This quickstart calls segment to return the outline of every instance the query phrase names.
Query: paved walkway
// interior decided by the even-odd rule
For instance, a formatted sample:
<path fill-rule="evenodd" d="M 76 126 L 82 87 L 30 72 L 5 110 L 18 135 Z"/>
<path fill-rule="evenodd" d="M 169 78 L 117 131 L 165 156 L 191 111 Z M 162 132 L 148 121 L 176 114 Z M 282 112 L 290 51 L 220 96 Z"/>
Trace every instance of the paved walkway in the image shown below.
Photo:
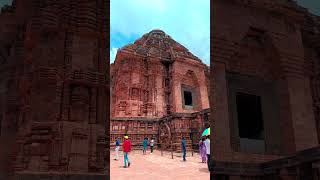
<path fill-rule="evenodd" d="M 110 170 L 111 180 L 210 180 L 210 175 L 206 163 L 201 163 L 200 159 L 199 154 L 194 153 L 194 157 L 191 157 L 191 153 L 187 153 L 187 161 L 183 162 L 180 154 L 175 154 L 172 160 L 170 152 L 164 153 L 162 157 L 160 152 L 156 151 L 151 155 L 149 151 L 146 156 L 142 154 L 142 151 L 134 151 L 129 154 L 129 158 L 131 162 L 130 168 L 123 168 L 124 165 L 122 152 L 120 152 L 120 156 L 118 161 L 113 160 L 114 158 L 114 151 L 111 151 L 111 157 Z"/>

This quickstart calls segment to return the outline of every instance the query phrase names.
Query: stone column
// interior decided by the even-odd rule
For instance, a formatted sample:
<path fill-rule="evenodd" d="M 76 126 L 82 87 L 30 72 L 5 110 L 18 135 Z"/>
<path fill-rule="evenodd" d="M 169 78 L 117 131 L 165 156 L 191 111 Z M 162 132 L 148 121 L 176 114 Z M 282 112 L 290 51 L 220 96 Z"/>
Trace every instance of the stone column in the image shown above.
<path fill-rule="evenodd" d="M 212 96 L 211 97 L 211 102 L 216 102 L 210 104 L 212 112 L 211 120 L 211 124 L 212 132 L 216 132 L 211 137 L 211 152 L 214 160 L 222 160 L 232 151 L 230 141 L 230 127 L 229 122 L 228 101 L 226 73 L 226 69 L 225 64 L 219 62 L 215 62 L 213 66 L 211 74 L 214 78 L 214 82 L 211 82 L 211 88 L 210 88 Z"/>
<path fill-rule="evenodd" d="M 290 107 L 291 111 L 292 123 L 294 131 L 295 143 L 296 151 L 299 151 L 317 146 L 318 142 L 315 120 L 312 103 L 312 98 L 310 86 L 310 82 L 309 78 L 305 77 L 300 77 L 288 76 L 287 78 L 289 95 Z"/>

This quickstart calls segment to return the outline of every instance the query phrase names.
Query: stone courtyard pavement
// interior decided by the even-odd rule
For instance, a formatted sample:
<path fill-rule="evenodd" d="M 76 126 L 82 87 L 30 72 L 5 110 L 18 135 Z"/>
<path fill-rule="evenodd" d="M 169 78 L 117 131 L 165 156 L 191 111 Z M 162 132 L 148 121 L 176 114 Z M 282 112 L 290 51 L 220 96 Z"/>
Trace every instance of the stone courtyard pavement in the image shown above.
<path fill-rule="evenodd" d="M 195 153 L 191 157 L 191 153 L 187 153 L 187 161 L 183 162 L 180 154 L 174 153 L 174 159 L 171 159 L 171 152 L 165 152 L 162 157 L 160 151 L 155 151 L 152 155 L 148 151 L 147 155 L 143 155 L 141 151 L 134 151 L 129 154 L 129 158 L 131 162 L 130 168 L 123 168 L 124 165 L 122 152 L 120 152 L 120 156 L 118 161 L 114 161 L 114 151 L 111 151 L 111 157 L 110 170 L 111 180 L 210 180 L 210 174 L 207 168 L 207 163 L 201 163 L 201 158 L 200 160 L 199 154 Z"/>

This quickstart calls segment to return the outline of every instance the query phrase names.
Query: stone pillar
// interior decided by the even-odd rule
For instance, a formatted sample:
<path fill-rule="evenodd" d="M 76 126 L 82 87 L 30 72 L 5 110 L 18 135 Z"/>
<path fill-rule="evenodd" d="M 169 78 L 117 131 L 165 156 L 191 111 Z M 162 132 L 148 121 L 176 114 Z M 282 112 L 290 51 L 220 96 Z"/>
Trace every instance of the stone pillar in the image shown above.
<path fill-rule="evenodd" d="M 292 122 L 294 132 L 296 151 L 299 151 L 317 146 L 318 142 L 315 120 L 314 114 L 313 113 L 312 98 L 310 86 L 310 80 L 305 77 L 295 77 L 291 76 L 287 77 L 288 85 L 288 89 L 289 93 Z"/>
<path fill-rule="evenodd" d="M 209 101 L 208 96 L 209 94 L 208 89 L 205 82 L 206 80 L 205 72 L 203 70 L 201 73 L 201 76 L 198 76 L 199 79 L 198 79 L 200 86 L 199 90 L 200 89 L 201 109 L 205 109 L 209 108 Z"/>
<path fill-rule="evenodd" d="M 212 103 L 210 104 L 212 112 L 211 120 L 211 124 L 212 132 L 216 132 L 211 136 L 211 152 L 214 160 L 222 160 L 232 151 L 230 141 L 230 132 L 229 119 L 228 104 L 228 100 L 226 74 L 226 69 L 225 64 L 216 62 L 212 71 L 212 76 L 215 82 L 211 82 L 211 88 L 210 88 L 212 96 L 211 97 L 211 102 L 218 102 L 214 104 Z"/>

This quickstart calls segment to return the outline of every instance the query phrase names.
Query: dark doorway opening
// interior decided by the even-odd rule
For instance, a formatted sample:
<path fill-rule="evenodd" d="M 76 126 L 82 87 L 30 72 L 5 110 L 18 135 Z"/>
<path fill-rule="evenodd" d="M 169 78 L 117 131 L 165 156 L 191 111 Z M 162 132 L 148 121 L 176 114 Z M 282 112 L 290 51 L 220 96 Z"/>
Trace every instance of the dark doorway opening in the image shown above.
<path fill-rule="evenodd" d="M 187 106 L 193 106 L 192 97 L 192 93 L 189 91 L 184 91 L 184 105 Z"/>
<path fill-rule="evenodd" d="M 254 139 L 259 140 L 263 140 L 264 138 L 264 128 L 262 114 L 261 101 L 261 97 L 259 96 L 243 93 L 239 93 L 239 91 L 236 95 L 237 112 L 239 133 L 240 138 Z"/>

